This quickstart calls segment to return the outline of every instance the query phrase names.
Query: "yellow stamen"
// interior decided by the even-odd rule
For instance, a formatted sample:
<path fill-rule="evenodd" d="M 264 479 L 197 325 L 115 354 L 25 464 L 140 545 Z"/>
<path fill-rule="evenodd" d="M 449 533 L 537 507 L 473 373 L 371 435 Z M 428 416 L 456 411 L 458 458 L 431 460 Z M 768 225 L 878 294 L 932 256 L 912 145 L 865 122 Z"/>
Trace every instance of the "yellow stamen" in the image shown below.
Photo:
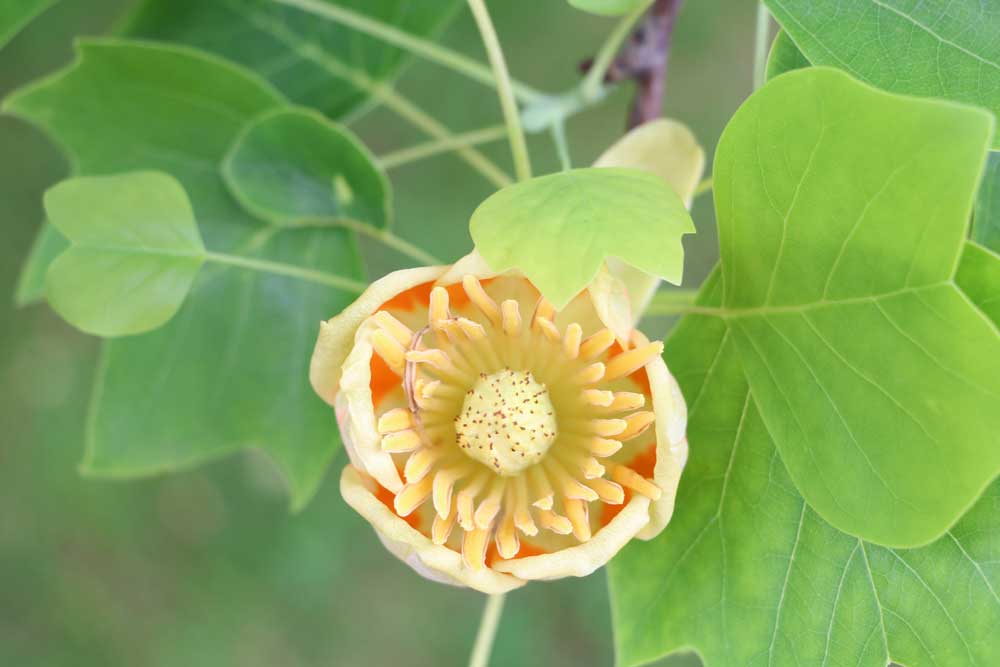
<path fill-rule="evenodd" d="M 479 505 L 474 514 L 474 520 L 476 525 L 482 529 L 489 529 L 501 508 L 501 503 L 506 487 L 505 480 L 501 477 L 497 477 L 494 481 L 487 496 Z"/>
<path fill-rule="evenodd" d="M 443 287 L 437 286 L 432 289 L 430 294 L 429 315 L 429 323 L 432 328 L 439 329 L 443 329 L 450 318 L 449 303 L 449 296 L 447 290 Z"/>
<path fill-rule="evenodd" d="M 538 530 L 532 518 L 528 502 L 528 491 L 527 482 L 524 476 L 519 476 L 514 479 L 514 522 L 516 527 L 523 533 L 529 536 L 533 536 L 537 534 Z"/>
<path fill-rule="evenodd" d="M 607 412 L 621 412 L 635 410 L 644 407 L 646 400 L 644 395 L 640 393 L 630 392 L 613 392 L 614 399 L 607 407 Z"/>
<path fill-rule="evenodd" d="M 581 500 L 567 499 L 563 502 L 566 514 L 572 526 L 574 536 L 581 542 L 587 542 L 591 537 L 591 529 L 589 521 L 589 512 L 587 503 Z"/>
<path fill-rule="evenodd" d="M 426 501 L 430 496 L 432 489 L 432 478 L 426 477 L 419 482 L 405 485 L 401 491 L 396 496 L 394 500 L 394 506 L 396 511 L 399 516 L 406 517 Z"/>
<path fill-rule="evenodd" d="M 517 301 L 508 299 L 502 302 L 501 306 L 502 312 L 502 327 L 505 334 L 509 336 L 515 336 L 519 335 L 521 328 L 521 318 Z"/>
<path fill-rule="evenodd" d="M 550 302 L 543 298 L 540 298 L 536 306 L 532 319 L 532 327 L 535 328 L 538 320 L 540 319 L 544 319 L 550 322 L 554 322 L 556 311 Z"/>
<path fill-rule="evenodd" d="M 424 447 L 411 454 L 406 463 L 404 469 L 404 477 L 408 483 L 414 483 L 419 481 L 425 477 L 432 468 L 435 462 L 440 459 L 444 452 L 444 448 L 440 447 Z"/>
<path fill-rule="evenodd" d="M 563 340 L 563 348 L 566 355 L 569 359 L 576 359 L 579 354 L 582 335 L 582 328 L 579 324 L 574 322 L 567 326 Z"/>
<path fill-rule="evenodd" d="M 449 356 L 443 351 L 439 349 L 431 349 L 427 350 L 412 350 L 405 353 L 405 360 L 415 363 L 426 363 L 443 372 L 454 372 L 455 368 Z"/>
<path fill-rule="evenodd" d="M 480 341 L 486 338 L 487 334 L 484 327 L 478 323 L 466 318 L 458 318 L 457 322 L 459 327 L 469 340 L 475 342 Z"/>
<path fill-rule="evenodd" d="M 443 517 L 439 515 L 435 516 L 432 526 L 432 540 L 435 544 L 442 545 L 446 543 L 450 535 L 455 524 L 457 514 L 453 509 L 447 516 Z"/>
<path fill-rule="evenodd" d="M 612 391 L 593 389 L 585 389 L 582 393 L 584 399 L 587 404 L 596 407 L 609 407 L 613 405 L 615 395 Z"/>
<path fill-rule="evenodd" d="M 412 412 L 405 408 L 395 408 L 384 413 L 378 418 L 377 427 L 378 432 L 383 435 L 411 428 L 414 425 Z"/>
<path fill-rule="evenodd" d="M 589 424 L 591 433 L 601 437 L 613 437 L 619 435 L 627 428 L 628 424 L 624 419 L 592 419 Z"/>
<path fill-rule="evenodd" d="M 373 316 L 376 323 L 400 343 L 404 348 L 408 348 L 412 342 L 413 332 L 387 311 L 379 311 Z"/>
<path fill-rule="evenodd" d="M 560 332 L 553 322 L 547 318 L 537 317 L 535 323 L 538 329 L 552 342 L 558 342 L 561 338 Z"/>
<path fill-rule="evenodd" d="M 405 350 L 401 344 L 391 335 L 383 329 L 378 329 L 372 333 L 371 340 L 372 345 L 375 351 L 397 375 L 403 376 L 405 360 Z"/>
<path fill-rule="evenodd" d="M 471 275 L 466 275 L 463 279 L 463 287 L 470 300 L 490 321 L 495 326 L 501 325 L 501 316 L 500 311 L 496 303 L 484 290 L 478 279 Z"/>
<path fill-rule="evenodd" d="M 661 495 L 661 491 L 658 486 L 630 468 L 619 465 L 611 468 L 611 479 L 620 484 L 655 501 L 659 499 Z"/>
<path fill-rule="evenodd" d="M 553 505 L 554 492 L 546 474 L 542 466 L 537 465 L 528 469 L 529 480 L 531 488 L 531 496 L 536 499 L 532 503 L 533 506 L 541 509 L 551 509 Z"/>
<path fill-rule="evenodd" d="M 624 501 L 624 489 L 618 484 L 603 478 L 594 478 L 584 482 L 597 493 L 601 501 L 608 504 L 619 505 Z"/>
<path fill-rule="evenodd" d="M 600 362 L 596 362 L 584 368 L 578 373 L 575 379 L 579 384 L 586 385 L 595 384 L 603 379 L 605 375 L 605 364 Z"/>
<path fill-rule="evenodd" d="M 562 465 L 552 458 L 545 460 L 545 467 L 551 478 L 554 485 L 565 498 L 577 499 L 590 501 L 597 500 L 598 496 L 595 491 L 582 484 L 571 476 Z"/>
<path fill-rule="evenodd" d="M 581 343 L 579 355 L 582 359 L 587 360 L 592 359 L 604 353 L 615 342 L 615 335 L 611 330 L 605 328 L 590 336 Z"/>
<path fill-rule="evenodd" d="M 468 531 L 473 530 L 475 526 L 474 515 L 474 503 L 476 497 L 486 484 L 489 478 L 484 470 L 471 479 L 465 487 L 458 492 L 456 502 L 460 524 L 464 530 Z"/>
<path fill-rule="evenodd" d="M 381 447 L 383 451 L 390 453 L 403 453 L 413 451 L 421 445 L 421 440 L 418 434 L 411 429 L 387 434 L 381 439 Z"/>
<path fill-rule="evenodd" d="M 452 509 L 452 496 L 454 485 L 457 481 L 470 473 L 472 469 L 468 464 L 445 469 L 440 471 L 434 476 L 433 489 L 433 504 L 438 515 L 442 517 L 446 517 Z"/>
<path fill-rule="evenodd" d="M 663 346 L 662 342 L 653 342 L 619 354 L 608 361 L 604 379 L 612 380 L 629 375 L 641 368 L 654 358 L 662 354 Z"/>
<path fill-rule="evenodd" d="M 466 564 L 471 568 L 476 570 L 483 569 L 485 562 L 486 548 L 490 535 L 489 531 L 480 529 L 475 530 L 466 530 L 463 541 L 462 548 L 462 554 Z"/>
<path fill-rule="evenodd" d="M 623 432 L 619 433 L 616 437 L 624 442 L 641 434 L 655 421 L 655 414 L 650 411 L 643 411 L 634 413 L 625 417 L 627 426 Z"/>
<path fill-rule="evenodd" d="M 543 510 L 537 511 L 538 519 L 538 524 L 543 528 L 562 535 L 567 535 L 571 533 L 573 529 L 571 522 L 565 517 L 557 514 L 551 510 Z"/>
<path fill-rule="evenodd" d="M 589 451 L 598 457 L 608 457 L 613 455 L 619 451 L 623 445 L 620 440 L 600 437 L 593 437 L 585 441 L 585 443 Z"/>

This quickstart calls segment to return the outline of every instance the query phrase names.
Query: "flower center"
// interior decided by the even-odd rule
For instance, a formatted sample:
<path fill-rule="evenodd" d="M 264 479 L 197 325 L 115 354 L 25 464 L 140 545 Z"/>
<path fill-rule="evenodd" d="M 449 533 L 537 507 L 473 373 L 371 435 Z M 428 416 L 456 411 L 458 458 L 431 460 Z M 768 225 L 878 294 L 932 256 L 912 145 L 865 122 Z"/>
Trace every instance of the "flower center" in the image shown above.
<path fill-rule="evenodd" d="M 472 458 L 490 467 L 503 476 L 513 476 L 540 461 L 556 439 L 557 431 L 554 409 L 546 386 L 536 381 L 531 372 L 505 369 L 489 375 L 483 373 L 466 396 L 460 413 L 455 422 L 458 445 Z"/>
<path fill-rule="evenodd" d="M 433 505 L 432 541 L 459 549 L 469 567 L 484 568 L 488 544 L 494 541 L 500 559 L 514 559 L 520 551 L 520 537 L 545 540 L 540 531 L 550 532 L 557 544 L 564 535 L 585 543 L 601 525 L 589 509 L 592 502 L 623 505 L 629 492 L 657 500 L 661 492 L 657 485 L 623 463 L 617 453 L 653 426 L 654 412 L 644 409 L 647 395 L 626 390 L 625 379 L 662 352 L 662 344 L 641 340 L 622 350 L 611 331 L 603 328 L 586 337 L 579 322 L 556 327 L 556 310 L 544 299 L 495 301 L 476 278 L 468 274 L 461 283 L 466 298 L 453 313 L 448 290 L 440 286 L 431 289 L 427 325 L 415 332 L 384 310 L 371 316 L 377 327 L 370 339 L 375 352 L 402 380 L 407 405 L 384 411 L 376 421 L 383 451 L 395 456 L 407 483 L 392 500 L 397 515 L 406 517 L 428 502 Z M 522 306 L 532 309 L 522 318 Z"/>

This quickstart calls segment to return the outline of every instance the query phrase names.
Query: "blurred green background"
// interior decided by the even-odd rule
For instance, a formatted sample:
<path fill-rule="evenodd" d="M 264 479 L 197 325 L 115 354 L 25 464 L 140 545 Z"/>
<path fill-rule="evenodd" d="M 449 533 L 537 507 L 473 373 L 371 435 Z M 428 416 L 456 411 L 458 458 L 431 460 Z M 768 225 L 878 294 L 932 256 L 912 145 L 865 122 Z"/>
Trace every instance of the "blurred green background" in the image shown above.
<path fill-rule="evenodd" d="M 199 469 L 154 479 L 120 482 L 84 479 L 75 470 L 82 453 L 84 421 L 98 342 L 72 330 L 43 306 L 15 309 L 12 298 L 19 269 L 41 219 L 41 192 L 67 174 L 66 160 L 37 130 L 11 117 L 0 117 L 0 218 L 7 239 L 0 252 L 0 665 L 55 666 L 462 665 L 467 659 L 484 599 L 479 593 L 425 582 L 383 550 L 369 526 L 342 503 L 335 481 L 346 458 L 340 453 L 315 501 L 299 515 L 289 515 L 281 479 L 264 456 L 247 452 Z M 700 0 L 686 4 L 677 26 L 667 88 L 666 113 L 691 125 L 710 156 L 726 121 L 749 91 L 755 3 L 748 0 Z M 613 665 L 612 636 L 604 571 L 583 579 L 531 585 L 509 596 L 491 665 Z M 561 0 L 493 2 L 491 6 L 514 76 L 552 93 L 570 88 L 578 80 L 577 63 L 594 53 L 615 22 L 574 11 Z M 443 258 L 455 259 L 471 248 L 466 222 L 475 205 L 492 192 L 487 183 L 452 156 L 441 156 L 390 172 L 396 194 L 397 232 Z M 70 61 L 73 36 L 105 33 L 130 2 L 123 0 L 63 0 L 0 51 L 0 96 Z M 399 89 L 457 132 L 499 123 L 499 105 L 490 90 L 429 64 L 414 60 L 400 78 Z M 573 164 L 587 165 L 622 133 L 631 91 L 625 85 L 600 106 L 572 119 L 568 128 Z M 388 111 L 376 108 L 350 124 L 377 154 L 426 140 Z M 700 234 L 687 238 L 686 286 L 698 286 L 718 256 L 710 197 L 702 197 L 693 211 Z M 482 58 L 475 25 L 463 10 L 443 35 L 444 44 Z M 407 264 L 408 260 L 367 242 L 364 248 L 371 278 Z M 536 173 L 557 168 L 548 134 L 530 138 Z M 509 153 L 501 141 L 485 151 L 509 168 Z M 670 322 L 651 322 L 649 331 L 660 336 Z M 673 666 L 698 664 L 690 657 L 664 661 Z"/>

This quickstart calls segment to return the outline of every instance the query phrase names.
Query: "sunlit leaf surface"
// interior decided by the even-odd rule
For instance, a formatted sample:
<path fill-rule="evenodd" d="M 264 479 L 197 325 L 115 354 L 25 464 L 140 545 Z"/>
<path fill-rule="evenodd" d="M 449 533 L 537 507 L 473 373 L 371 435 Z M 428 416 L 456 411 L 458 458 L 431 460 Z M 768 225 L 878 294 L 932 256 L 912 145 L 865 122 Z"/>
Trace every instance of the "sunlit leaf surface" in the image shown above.
<path fill-rule="evenodd" d="M 615 257 L 645 272 L 679 285 L 683 270 L 682 235 L 696 231 L 681 199 L 662 178 L 649 172 L 623 168 L 588 168 L 543 176 L 502 189 L 482 203 L 472 215 L 470 229 L 476 247 L 495 271 L 520 268 L 557 308 L 562 308 L 595 277 L 605 258 Z"/>
<path fill-rule="evenodd" d="M 944 98 L 976 105 L 1000 114 L 1000 17 L 996 3 L 979 0 L 960 0 L 927 2 L 915 0 L 765 0 L 768 6 L 812 64 L 838 67 L 871 84 L 893 92 Z M 996 137 L 994 147 L 1000 147 L 1000 137 Z"/>

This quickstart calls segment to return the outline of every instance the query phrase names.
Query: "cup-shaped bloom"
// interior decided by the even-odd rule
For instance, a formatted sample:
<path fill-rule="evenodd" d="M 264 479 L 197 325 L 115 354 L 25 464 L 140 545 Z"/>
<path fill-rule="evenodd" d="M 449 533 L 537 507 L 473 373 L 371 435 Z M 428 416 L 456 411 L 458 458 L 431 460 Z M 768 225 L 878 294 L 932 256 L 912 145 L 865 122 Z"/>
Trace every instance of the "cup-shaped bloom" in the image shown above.
<path fill-rule="evenodd" d="M 622 283 L 604 275 L 558 313 L 518 271 L 494 275 L 475 252 L 451 267 L 429 267 L 395 272 L 377 281 L 347 310 L 323 324 L 311 364 L 311 380 L 318 394 L 333 406 L 351 463 L 342 471 L 341 492 L 348 503 L 370 522 L 389 550 L 427 578 L 494 593 L 514 589 L 527 581 L 586 575 L 604 564 L 633 537 L 648 539 L 659 533 L 670 519 L 679 478 L 687 457 L 685 403 L 661 356 L 662 343 L 651 342 L 631 326 L 629 295 L 614 287 Z"/>

